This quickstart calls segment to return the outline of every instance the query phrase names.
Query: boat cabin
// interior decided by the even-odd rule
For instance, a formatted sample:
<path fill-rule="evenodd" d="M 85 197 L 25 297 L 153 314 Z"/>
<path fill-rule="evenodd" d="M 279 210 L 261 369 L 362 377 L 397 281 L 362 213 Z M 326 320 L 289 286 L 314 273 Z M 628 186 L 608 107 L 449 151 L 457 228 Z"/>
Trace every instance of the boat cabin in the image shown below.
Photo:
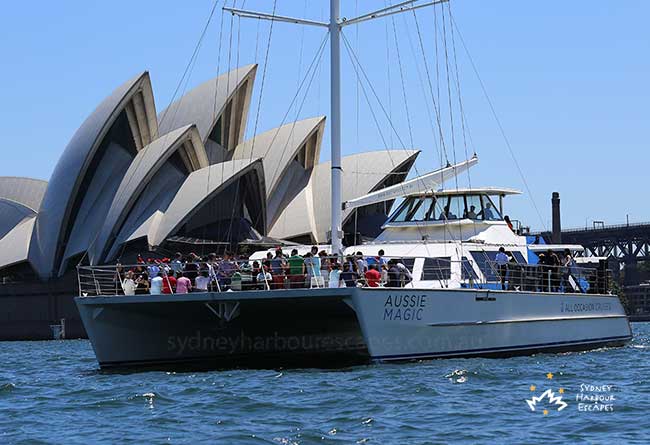
<path fill-rule="evenodd" d="M 476 235 L 480 232 L 495 226 L 510 230 L 504 220 L 504 208 L 503 201 L 506 196 L 521 194 L 517 190 L 501 188 L 474 188 L 468 189 L 441 190 L 436 192 L 406 195 L 382 227 L 383 231 L 376 241 L 409 240 L 450 240 L 449 226 L 454 225 L 453 234 L 459 240 L 465 240 Z"/>

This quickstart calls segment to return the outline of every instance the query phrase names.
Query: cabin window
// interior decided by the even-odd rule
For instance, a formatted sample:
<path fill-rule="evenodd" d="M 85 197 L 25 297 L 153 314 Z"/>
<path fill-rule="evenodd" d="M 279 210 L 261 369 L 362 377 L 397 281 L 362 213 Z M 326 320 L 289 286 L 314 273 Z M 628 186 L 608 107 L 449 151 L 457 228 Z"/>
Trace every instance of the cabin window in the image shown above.
<path fill-rule="evenodd" d="M 403 222 L 407 221 L 407 217 L 414 209 L 414 208 L 419 201 L 413 198 L 407 198 L 400 207 L 397 211 L 395 215 L 390 221 L 397 222 Z"/>
<path fill-rule="evenodd" d="M 479 215 L 482 211 L 482 207 L 481 200 L 479 195 L 468 195 L 465 197 L 466 201 L 466 208 L 463 217 L 468 219 L 472 219 L 474 220 L 479 219 Z"/>
<path fill-rule="evenodd" d="M 430 197 L 426 197 L 420 201 L 420 204 L 414 212 L 412 217 L 409 219 L 412 221 L 424 221 L 429 219 L 431 211 L 432 206 L 434 202 L 434 199 Z"/>
<path fill-rule="evenodd" d="M 466 257 L 462 257 L 461 268 L 461 278 L 464 280 L 470 280 L 477 281 L 478 277 L 474 269 L 471 261 Z"/>
<path fill-rule="evenodd" d="M 440 258 L 425 258 L 423 267 L 422 280 L 424 281 L 447 280 L 451 278 L 451 257 L 444 257 Z"/>
<path fill-rule="evenodd" d="M 502 219 L 498 209 L 487 195 L 481 195 L 482 205 L 482 211 L 480 215 L 483 220 L 490 221 L 498 221 Z"/>

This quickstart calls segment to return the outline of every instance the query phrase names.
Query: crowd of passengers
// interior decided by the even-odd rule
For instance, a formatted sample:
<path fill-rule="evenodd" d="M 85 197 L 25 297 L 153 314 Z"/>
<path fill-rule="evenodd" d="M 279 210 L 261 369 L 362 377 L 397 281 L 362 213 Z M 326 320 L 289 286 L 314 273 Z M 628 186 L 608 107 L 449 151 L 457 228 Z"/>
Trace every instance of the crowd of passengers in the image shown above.
<path fill-rule="evenodd" d="M 565 249 L 561 255 L 550 249 L 545 252 L 538 253 L 538 264 L 518 264 L 514 257 L 506 252 L 505 248 L 501 247 L 495 258 L 497 269 L 497 274 L 502 289 L 550 292 L 571 292 L 606 293 L 606 269 L 578 268 L 575 260 L 569 249 Z"/>
<path fill-rule="evenodd" d="M 117 269 L 117 278 L 125 295 L 146 294 L 182 294 L 193 292 L 286 289 L 294 288 L 381 287 L 403 287 L 413 280 L 410 270 L 399 260 L 385 258 L 383 249 L 375 256 L 367 257 L 361 252 L 341 258 L 336 254 L 330 254 L 313 246 L 310 251 L 303 256 L 298 254 L 298 249 L 293 249 L 290 255 L 286 255 L 281 248 L 277 248 L 274 253 L 268 252 L 266 258 L 260 261 L 237 256 L 227 251 L 222 257 L 212 253 L 203 258 L 193 253 L 186 256 L 176 252 L 173 259 L 146 259 L 138 257 L 137 265 L 128 269 L 118 264 Z"/>

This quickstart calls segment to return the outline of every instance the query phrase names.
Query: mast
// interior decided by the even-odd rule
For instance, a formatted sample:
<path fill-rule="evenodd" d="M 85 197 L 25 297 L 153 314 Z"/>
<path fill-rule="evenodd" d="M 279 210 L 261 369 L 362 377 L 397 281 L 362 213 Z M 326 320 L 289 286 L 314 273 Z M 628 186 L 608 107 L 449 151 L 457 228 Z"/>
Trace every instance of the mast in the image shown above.
<path fill-rule="evenodd" d="M 339 20 L 340 0 L 330 0 L 330 21 L 328 26 L 330 35 L 330 77 L 331 131 L 331 235 L 332 253 L 342 254 L 342 223 L 341 218 L 342 208 L 341 185 L 341 136 L 340 63 L 340 27 Z"/>
<path fill-rule="evenodd" d="M 341 165 L 341 107 L 340 36 L 343 27 L 431 6 L 446 2 L 450 0 L 430 0 L 424 3 L 418 3 L 424 0 L 404 0 L 372 12 L 349 19 L 340 19 L 340 0 L 330 0 L 330 18 L 329 23 L 232 8 L 224 6 L 222 9 L 240 17 L 251 18 L 327 28 L 330 35 L 330 62 L 331 148 L 331 236 L 332 252 L 342 254 L 342 226 Z"/>

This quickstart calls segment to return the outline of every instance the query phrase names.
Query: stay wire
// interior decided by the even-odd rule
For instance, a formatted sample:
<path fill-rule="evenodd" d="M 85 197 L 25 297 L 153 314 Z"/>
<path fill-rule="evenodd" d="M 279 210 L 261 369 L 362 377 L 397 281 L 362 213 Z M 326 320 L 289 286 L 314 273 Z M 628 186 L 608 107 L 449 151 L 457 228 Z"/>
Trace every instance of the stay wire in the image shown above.
<path fill-rule="evenodd" d="M 380 106 L 386 117 L 388 117 L 384 107 L 380 100 L 374 91 L 372 84 L 365 73 L 344 33 L 341 33 L 343 41 L 351 61 L 354 70 L 357 77 L 360 77 L 359 72 L 363 74 L 368 85 Z M 367 92 L 362 81 L 360 85 L 374 121 L 376 127 L 381 139 L 385 146 L 392 164 L 395 168 L 395 163 L 388 148 L 387 142 L 381 129 L 381 126 L 374 111 Z M 456 242 L 455 236 L 454 236 L 449 227 L 447 218 L 445 215 L 445 228 L 452 240 Z M 421 236 L 424 240 L 421 224 L 416 221 L 416 226 Z M 418 177 L 421 176 L 416 166 L 413 167 Z M 430 255 L 426 241 L 424 244 L 427 251 L 427 255 Z M 435 191 L 432 190 L 436 204 L 439 205 L 438 201 L 435 197 Z M 395 128 L 389 120 L 390 127 L 395 131 Z M 399 134 L 396 132 L 397 137 L 403 145 Z"/>
<path fill-rule="evenodd" d="M 485 85 L 481 78 L 476 65 L 471 55 L 454 18 L 450 12 L 452 24 L 456 29 L 457 33 L 464 50 L 470 62 L 474 72 L 478 80 L 485 98 L 488 103 L 490 109 L 499 129 L 511 157 L 518 171 L 520 177 L 524 185 L 535 210 L 540 221 L 545 230 L 547 230 L 547 226 L 542 217 L 538 207 L 535 201 L 530 188 L 524 174 L 516 157 L 513 149 L 503 127 L 485 86 Z"/>
<path fill-rule="evenodd" d="M 190 58 L 176 87 L 170 101 L 170 105 L 165 110 L 158 124 L 160 127 L 165 119 L 178 93 L 181 89 L 185 90 L 192 70 L 201 47 L 205 36 L 210 25 L 215 11 L 220 1 L 221 0 L 215 0 L 209 14 L 201 33 Z M 76 265 L 80 266 L 88 255 L 88 253 L 95 244 L 102 231 L 100 228 L 96 233 L 89 245 Z M 144 152 L 141 151 L 142 154 L 135 165 L 132 173 L 126 181 L 125 189 L 127 189 L 144 157 Z M 180 106 L 180 102 L 175 109 L 172 118 L 172 124 L 175 120 L 176 114 Z M 164 137 L 165 145 L 169 134 L 168 132 Z M 124 251 L 125 247 L 123 244 L 120 256 Z M 146 146 L 141 150 L 146 150 L 151 146 Z M 116 196 L 114 200 L 115 201 L 121 196 Z M 185 82 L 185 87 L 182 86 Z"/>
<path fill-rule="evenodd" d="M 265 83 L 269 60 L 269 56 L 273 32 L 275 22 L 272 18 L 269 29 L 269 34 L 266 47 L 263 72 L 258 102 L 251 146 L 249 162 L 252 162 L 258 127 L 261 109 L 261 105 L 263 98 Z M 277 5 L 277 0 L 273 0 L 272 16 L 275 16 Z"/>

